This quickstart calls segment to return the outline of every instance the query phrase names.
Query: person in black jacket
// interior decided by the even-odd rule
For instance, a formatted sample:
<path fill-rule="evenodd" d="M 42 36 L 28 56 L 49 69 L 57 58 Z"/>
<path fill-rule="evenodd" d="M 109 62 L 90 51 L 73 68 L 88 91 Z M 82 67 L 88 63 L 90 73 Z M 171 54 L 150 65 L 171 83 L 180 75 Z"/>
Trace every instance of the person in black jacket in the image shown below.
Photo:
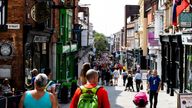
<path fill-rule="evenodd" d="M 134 87 L 133 87 L 133 78 L 131 74 L 128 74 L 128 78 L 127 79 L 128 79 L 128 81 L 126 85 L 125 92 L 127 89 L 128 88 L 128 91 L 131 91 L 131 88 L 132 88 L 132 91 L 134 92 Z M 130 88 L 130 87 L 132 87 Z"/>

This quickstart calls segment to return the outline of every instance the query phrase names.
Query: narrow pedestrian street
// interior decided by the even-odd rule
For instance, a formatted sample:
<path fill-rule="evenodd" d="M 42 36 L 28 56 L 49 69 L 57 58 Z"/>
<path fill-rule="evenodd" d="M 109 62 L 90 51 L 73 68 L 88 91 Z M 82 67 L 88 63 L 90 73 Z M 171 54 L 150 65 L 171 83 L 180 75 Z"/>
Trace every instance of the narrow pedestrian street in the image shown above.
<path fill-rule="evenodd" d="M 135 108 L 135 106 L 133 102 L 133 98 L 134 96 L 137 92 L 124 91 L 125 87 L 123 86 L 123 82 L 122 78 L 119 78 L 118 86 L 103 86 L 107 89 L 108 93 L 111 106 L 111 108 Z M 157 108 L 177 108 L 177 95 L 175 92 L 174 96 L 169 96 L 171 95 L 167 94 L 165 90 L 164 91 L 160 91 L 159 95 L 158 96 L 158 103 Z M 69 103 L 67 104 L 61 104 L 61 108 L 69 108 Z M 146 81 L 144 78 L 143 82 L 144 80 L 144 87 L 143 91 L 147 90 L 146 89 Z M 149 108 L 149 104 L 151 103 L 148 103 L 147 108 Z M 134 90 L 135 88 L 135 82 L 134 84 Z"/>

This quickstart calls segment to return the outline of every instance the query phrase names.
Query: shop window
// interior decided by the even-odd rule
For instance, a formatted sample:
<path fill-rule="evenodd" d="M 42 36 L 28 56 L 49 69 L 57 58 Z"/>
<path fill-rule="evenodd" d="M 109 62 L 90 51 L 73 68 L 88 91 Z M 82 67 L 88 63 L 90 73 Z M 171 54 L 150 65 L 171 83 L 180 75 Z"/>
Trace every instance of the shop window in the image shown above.
<path fill-rule="evenodd" d="M 186 71 L 187 76 L 186 74 L 187 78 L 186 76 L 187 82 L 187 89 L 191 91 L 192 91 L 192 46 L 188 46 L 190 47 L 187 47 L 187 52 L 186 50 L 187 56 L 187 73 Z"/>
<path fill-rule="evenodd" d="M 6 24 L 7 22 L 6 23 L 7 20 L 7 0 L 0 0 L 0 30 L 7 30 L 7 28 Z"/>
<path fill-rule="evenodd" d="M 65 22 L 65 18 L 64 14 L 61 14 L 61 20 L 60 18 L 61 23 L 60 28 L 60 35 L 64 35 L 64 28 Z"/>
<path fill-rule="evenodd" d="M 47 47 L 46 43 L 42 43 L 42 54 L 46 54 L 47 52 L 46 53 L 47 48 L 45 47 Z"/>

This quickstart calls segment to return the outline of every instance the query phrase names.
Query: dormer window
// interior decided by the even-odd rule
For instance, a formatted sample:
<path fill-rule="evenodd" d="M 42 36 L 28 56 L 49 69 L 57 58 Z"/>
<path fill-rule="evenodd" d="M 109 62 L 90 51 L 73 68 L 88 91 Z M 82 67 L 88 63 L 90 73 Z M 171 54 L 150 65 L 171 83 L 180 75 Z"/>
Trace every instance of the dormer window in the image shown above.
<path fill-rule="evenodd" d="M 7 20 L 7 4 L 8 6 L 7 1 L 9 0 L 0 0 L 0 31 L 4 31 L 7 30 L 7 24 L 6 26 Z"/>

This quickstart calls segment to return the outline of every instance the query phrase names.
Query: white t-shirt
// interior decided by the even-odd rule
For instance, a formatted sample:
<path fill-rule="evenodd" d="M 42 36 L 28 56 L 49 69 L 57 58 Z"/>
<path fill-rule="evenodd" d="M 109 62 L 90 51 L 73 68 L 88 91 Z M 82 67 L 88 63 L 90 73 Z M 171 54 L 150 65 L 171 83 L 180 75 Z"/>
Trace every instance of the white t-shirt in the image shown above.
<path fill-rule="evenodd" d="M 56 88 L 56 84 L 52 82 L 52 84 L 49 84 L 49 85 L 46 90 L 50 91 L 52 87 L 55 88 Z M 49 83 L 49 82 L 48 81 L 48 83 Z"/>
<path fill-rule="evenodd" d="M 114 70 L 113 74 L 114 76 L 114 78 L 118 78 L 119 77 L 119 73 L 118 70 Z"/>
<path fill-rule="evenodd" d="M 142 77 L 141 73 L 136 73 L 135 76 L 135 80 L 141 80 L 142 78 Z"/>
<path fill-rule="evenodd" d="M 56 85 L 57 84 L 53 84 L 49 86 L 48 85 L 47 90 L 50 91 L 53 86 L 55 89 Z"/>

